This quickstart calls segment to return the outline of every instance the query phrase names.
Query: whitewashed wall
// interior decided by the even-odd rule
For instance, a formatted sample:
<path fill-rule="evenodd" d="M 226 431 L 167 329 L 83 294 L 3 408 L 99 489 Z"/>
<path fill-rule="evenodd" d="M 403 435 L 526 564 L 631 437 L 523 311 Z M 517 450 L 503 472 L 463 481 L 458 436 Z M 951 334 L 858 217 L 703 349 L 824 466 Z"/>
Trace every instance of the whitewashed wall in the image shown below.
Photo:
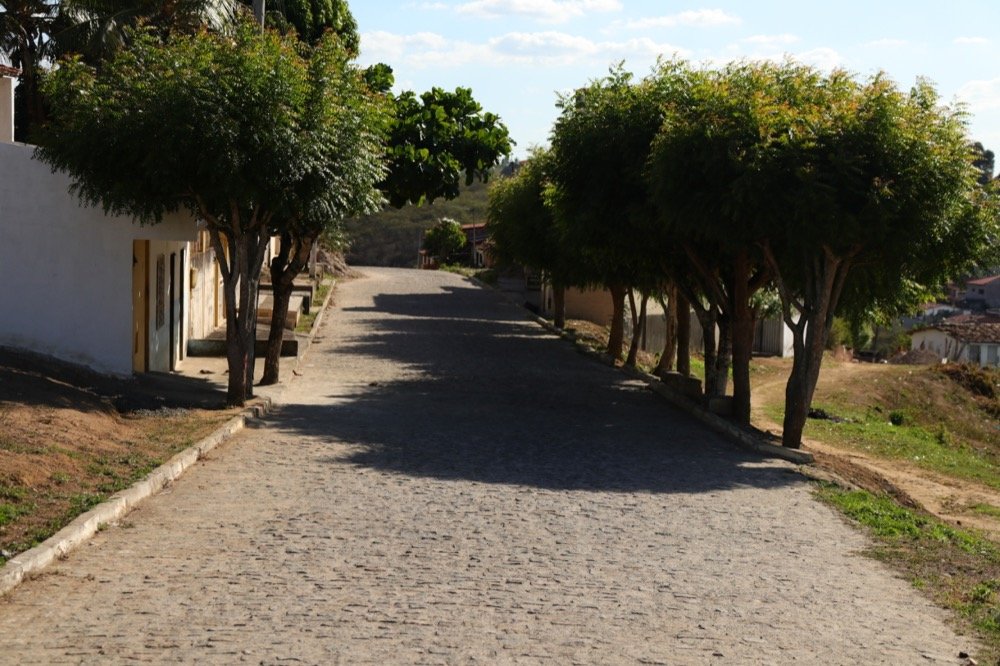
<path fill-rule="evenodd" d="M 98 208 L 83 208 L 68 191 L 70 181 L 64 174 L 53 174 L 48 167 L 32 158 L 34 147 L 18 144 L 0 144 L 0 345 L 20 347 L 89 366 L 98 371 L 123 375 L 132 374 L 131 340 L 132 310 L 131 290 L 132 246 L 133 239 L 186 241 L 194 239 L 196 226 L 187 215 L 176 215 L 155 226 L 142 227 L 125 218 L 107 216 Z M 151 247 L 151 268 L 156 266 Z"/>

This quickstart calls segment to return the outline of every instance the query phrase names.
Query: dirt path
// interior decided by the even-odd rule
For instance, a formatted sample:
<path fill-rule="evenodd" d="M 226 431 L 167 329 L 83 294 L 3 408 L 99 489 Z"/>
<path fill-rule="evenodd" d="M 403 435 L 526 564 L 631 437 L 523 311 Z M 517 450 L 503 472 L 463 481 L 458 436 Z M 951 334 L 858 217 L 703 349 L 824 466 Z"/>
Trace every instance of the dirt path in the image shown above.
<path fill-rule="evenodd" d="M 803 438 L 803 448 L 816 454 L 817 465 L 863 488 L 890 492 L 905 503 L 920 507 L 934 515 L 953 524 L 978 528 L 988 532 L 995 538 L 1000 538 L 1000 519 L 967 511 L 966 507 L 982 503 L 1000 507 L 1000 491 L 975 482 L 950 478 L 899 459 L 888 460 L 870 455 L 862 451 L 828 445 L 813 439 Z M 781 433 L 781 425 L 766 415 L 765 405 L 783 402 L 786 378 L 783 374 L 776 374 L 754 384 L 752 396 L 752 422 L 759 429 L 776 433 Z M 876 374 L 881 367 L 871 364 L 849 363 L 826 363 L 821 370 L 820 385 L 835 385 L 865 374 Z"/>

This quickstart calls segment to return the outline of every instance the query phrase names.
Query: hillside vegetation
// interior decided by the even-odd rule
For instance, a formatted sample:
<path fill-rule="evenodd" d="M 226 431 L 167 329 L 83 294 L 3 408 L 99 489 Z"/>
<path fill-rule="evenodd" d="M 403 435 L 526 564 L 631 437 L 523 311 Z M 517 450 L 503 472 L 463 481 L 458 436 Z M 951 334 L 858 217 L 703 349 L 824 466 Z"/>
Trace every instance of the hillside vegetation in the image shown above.
<path fill-rule="evenodd" d="M 407 205 L 400 209 L 388 208 L 377 214 L 349 219 L 345 224 L 350 245 L 345 255 L 349 264 L 357 266 L 361 265 L 403 267 L 415 267 L 423 233 L 443 217 L 451 218 L 462 224 L 485 222 L 486 216 L 488 185 L 477 181 L 470 186 L 463 188 L 461 195 L 452 201 L 438 199 L 434 203 L 417 206 Z"/>

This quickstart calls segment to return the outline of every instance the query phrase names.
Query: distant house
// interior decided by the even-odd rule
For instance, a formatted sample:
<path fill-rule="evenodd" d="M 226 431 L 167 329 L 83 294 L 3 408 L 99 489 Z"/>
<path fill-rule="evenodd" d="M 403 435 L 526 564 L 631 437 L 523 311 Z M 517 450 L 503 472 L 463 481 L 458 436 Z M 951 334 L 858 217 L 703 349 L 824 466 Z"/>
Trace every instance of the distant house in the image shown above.
<path fill-rule="evenodd" d="M 923 328 L 912 331 L 911 349 L 929 350 L 938 355 L 942 360 L 971 363 L 983 366 L 1000 366 L 1000 316 L 981 315 L 960 315 Z"/>
<path fill-rule="evenodd" d="M 485 246 L 488 236 L 485 223 L 474 223 L 470 224 L 461 225 L 461 228 L 466 237 L 466 244 L 462 251 L 467 255 L 470 266 L 478 268 L 485 266 L 487 261 L 487 254 Z"/>
<path fill-rule="evenodd" d="M 986 277 L 967 280 L 963 299 L 968 305 L 982 309 L 991 309 L 1000 308 L 1000 274 Z"/>

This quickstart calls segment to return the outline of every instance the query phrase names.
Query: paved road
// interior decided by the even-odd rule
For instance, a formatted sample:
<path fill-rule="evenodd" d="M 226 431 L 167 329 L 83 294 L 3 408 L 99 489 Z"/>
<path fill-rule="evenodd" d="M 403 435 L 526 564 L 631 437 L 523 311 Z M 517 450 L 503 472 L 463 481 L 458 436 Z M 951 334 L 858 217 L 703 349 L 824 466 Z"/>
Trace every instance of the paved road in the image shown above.
<path fill-rule="evenodd" d="M 957 654 L 974 646 L 947 627 L 942 614 L 886 569 L 856 554 L 866 541 L 810 497 L 809 487 L 785 465 L 745 455 L 611 369 L 593 363 L 525 319 L 519 309 L 451 274 L 368 269 L 368 277 L 345 285 L 299 376 L 282 393 L 286 406 L 269 422 L 226 445 L 161 495 L 0 604 L 0 663 L 102 663 L 120 661 L 227 663 L 665 663 L 669 664 L 822 663 L 958 663 Z"/>

